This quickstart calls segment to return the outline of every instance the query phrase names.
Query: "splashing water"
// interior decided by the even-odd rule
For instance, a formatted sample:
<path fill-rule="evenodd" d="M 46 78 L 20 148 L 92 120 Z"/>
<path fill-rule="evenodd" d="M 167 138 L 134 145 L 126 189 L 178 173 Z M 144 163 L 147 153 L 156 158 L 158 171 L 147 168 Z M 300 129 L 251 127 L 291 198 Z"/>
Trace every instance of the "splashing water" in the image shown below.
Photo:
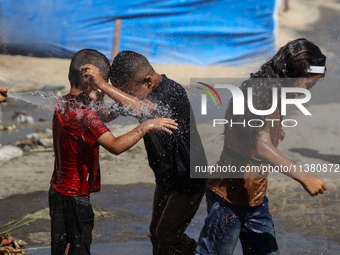
<path fill-rule="evenodd" d="M 60 104 L 63 105 L 64 100 L 51 91 L 34 91 L 32 92 L 8 93 L 8 99 L 14 99 L 26 102 L 38 107 L 43 110 L 54 111 L 58 103 L 62 103 Z M 159 117 L 163 117 L 171 118 L 171 111 L 165 107 L 158 106 L 156 111 L 142 114 L 142 116 L 133 110 L 120 106 L 115 101 L 110 103 L 97 104 L 95 103 L 90 103 L 90 107 L 97 112 L 107 111 L 108 115 L 115 115 L 132 116 L 136 117 L 141 121 L 151 118 Z M 81 112 L 80 112 L 79 118 L 83 117 Z M 62 106 L 59 110 L 63 110 Z"/>
<path fill-rule="evenodd" d="M 50 91 L 45 92 L 39 91 L 35 91 L 33 92 L 13 93 L 8 93 L 8 98 L 11 98 L 27 102 L 39 107 L 39 108 L 47 110 L 53 111 L 58 101 L 58 96 L 54 93 Z"/>

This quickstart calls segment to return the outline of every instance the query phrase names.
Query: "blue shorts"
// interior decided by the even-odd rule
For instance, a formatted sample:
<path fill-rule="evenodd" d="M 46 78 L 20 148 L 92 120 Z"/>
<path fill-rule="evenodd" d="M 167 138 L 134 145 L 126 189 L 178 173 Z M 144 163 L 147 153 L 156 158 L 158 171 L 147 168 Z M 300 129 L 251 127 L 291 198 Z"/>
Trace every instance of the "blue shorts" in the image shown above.
<path fill-rule="evenodd" d="M 240 239 L 242 246 L 243 254 L 250 255 L 275 255 L 279 254 L 278 248 L 275 236 L 273 221 L 269 212 L 267 196 L 260 206 L 254 207 L 237 206 L 230 203 L 212 191 L 208 189 L 206 193 L 206 197 L 208 210 L 208 215 L 200 235 L 197 248 L 195 254 L 204 255 L 212 254 L 221 255 L 229 255 L 233 254 L 238 239 Z"/>

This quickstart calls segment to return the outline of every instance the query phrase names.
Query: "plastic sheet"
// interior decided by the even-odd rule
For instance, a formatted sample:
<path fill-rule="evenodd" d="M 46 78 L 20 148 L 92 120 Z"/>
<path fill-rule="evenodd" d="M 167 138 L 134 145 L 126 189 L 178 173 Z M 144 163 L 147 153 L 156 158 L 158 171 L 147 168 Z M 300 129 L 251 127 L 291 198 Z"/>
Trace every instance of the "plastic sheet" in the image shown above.
<path fill-rule="evenodd" d="M 259 57 L 263 58 L 274 53 L 275 31 L 274 13 L 275 9 L 275 0 L 245 0 L 241 1 L 229 0 L 166 0 L 161 1 L 147 0 L 111 1 L 107 0 L 99 1 L 92 0 L 84 1 L 62 0 L 54 1 L 34 0 L 30 1 L 22 0 L 12 1 L 0 0 L 0 8 L 1 52 L 7 54 L 17 54 L 50 57 L 70 58 L 77 51 L 84 48 L 94 48 L 104 53 L 108 58 L 112 59 L 114 47 L 114 38 L 116 33 L 119 44 L 118 50 L 133 50 L 145 55 L 152 63 L 209 65 L 218 64 L 235 64 L 247 62 Z M 120 34 L 118 34 L 117 23 L 120 19 Z"/>

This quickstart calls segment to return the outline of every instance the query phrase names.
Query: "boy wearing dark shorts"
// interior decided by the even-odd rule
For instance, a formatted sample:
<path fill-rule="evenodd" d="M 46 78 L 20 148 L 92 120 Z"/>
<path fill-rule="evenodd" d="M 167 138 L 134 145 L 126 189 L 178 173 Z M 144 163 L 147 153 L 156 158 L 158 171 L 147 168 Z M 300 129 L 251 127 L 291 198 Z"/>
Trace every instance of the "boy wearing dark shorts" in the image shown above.
<path fill-rule="evenodd" d="M 95 50 L 86 49 L 78 52 L 72 57 L 69 73 L 69 77 L 71 88 L 70 93 L 60 99 L 55 109 L 52 126 L 55 161 L 49 194 L 49 204 L 51 220 L 51 251 L 52 255 L 79 254 L 90 254 L 90 246 L 92 239 L 92 231 L 94 223 L 94 216 L 89 195 L 100 190 L 99 144 L 112 153 L 120 154 L 138 142 L 148 131 L 155 130 L 170 132 L 169 128 L 176 129 L 176 123 L 170 119 L 157 119 L 144 122 L 128 133 L 119 137 L 114 137 L 110 131 L 103 123 L 97 113 L 101 109 L 96 109 L 92 106 L 99 106 L 104 94 L 99 90 L 92 87 L 83 76 L 80 67 L 85 64 L 90 63 L 96 66 L 105 80 L 108 80 L 109 69 L 110 63 L 104 55 Z"/>
<path fill-rule="evenodd" d="M 91 77 L 93 83 L 132 114 L 136 116 L 140 121 L 157 117 L 164 116 L 175 119 L 178 124 L 178 129 L 171 135 L 158 132 L 151 132 L 143 137 L 150 167 L 154 170 L 156 185 L 154 196 L 152 219 L 150 226 L 150 238 L 153 245 L 153 255 L 193 254 L 197 244 L 195 240 L 187 236 L 184 232 L 199 208 L 205 189 L 205 179 L 190 179 L 190 159 L 199 165 L 206 165 L 207 163 L 204 151 L 196 126 L 195 121 L 192 117 L 190 102 L 183 87 L 179 84 L 163 75 L 156 73 L 146 58 L 138 53 L 130 51 L 123 51 L 118 54 L 113 61 L 110 72 L 111 83 L 120 89 L 111 86 L 101 78 L 97 69 L 93 66 L 87 65 L 82 68 L 87 76 Z M 190 147 L 196 149 L 190 154 Z"/>

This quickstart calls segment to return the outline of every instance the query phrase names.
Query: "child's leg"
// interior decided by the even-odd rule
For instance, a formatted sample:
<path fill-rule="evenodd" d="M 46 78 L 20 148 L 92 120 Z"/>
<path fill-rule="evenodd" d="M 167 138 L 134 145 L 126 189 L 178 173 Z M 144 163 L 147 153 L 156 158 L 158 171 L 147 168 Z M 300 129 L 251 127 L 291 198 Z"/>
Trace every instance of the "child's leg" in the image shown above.
<path fill-rule="evenodd" d="M 164 191 L 166 190 L 157 184 L 155 190 L 154 194 L 153 205 L 152 217 L 149 229 L 150 229 L 150 239 L 152 243 L 153 247 L 153 255 L 158 255 L 158 248 L 159 242 L 156 237 L 156 232 L 158 223 L 161 217 L 169 196 L 170 195 Z"/>
<path fill-rule="evenodd" d="M 208 208 L 208 215 L 205 221 L 205 224 L 201 232 L 198 243 L 197 249 L 195 254 L 200 255 L 218 254 L 229 255 L 233 254 L 236 244 L 240 234 L 241 228 L 241 222 L 235 211 L 227 206 L 229 204 L 222 198 L 210 190 L 207 190 L 206 195 L 207 202 Z"/>
<path fill-rule="evenodd" d="M 49 191 L 49 208 L 51 220 L 51 254 L 56 255 L 65 254 L 66 249 L 67 245 L 67 237 L 65 225 L 65 216 L 63 212 L 63 197 L 58 193 L 51 187 Z"/>
<path fill-rule="evenodd" d="M 92 232 L 94 225 L 94 215 L 93 211 L 92 206 L 88 198 L 84 196 L 79 197 L 72 197 L 72 209 L 75 215 L 73 222 L 70 222 L 69 226 L 73 226 L 73 228 L 69 230 L 71 242 L 69 253 L 69 255 L 74 254 L 90 255 L 90 246 L 92 242 Z"/>
<path fill-rule="evenodd" d="M 181 194 L 173 190 L 168 198 L 156 228 L 156 237 L 159 243 L 158 248 L 157 255 L 164 255 L 183 254 L 185 255 L 194 254 L 197 244 L 195 240 L 190 238 L 184 233 L 198 209 L 201 201 L 204 194 L 192 195 Z"/>
<path fill-rule="evenodd" d="M 51 188 L 49 194 L 49 202 L 51 221 L 51 255 L 80 254 L 86 255 L 90 254 L 90 245 L 92 241 L 92 231 L 94 223 L 94 216 L 91 204 L 87 198 L 83 197 L 74 197 L 61 195 Z"/>
<path fill-rule="evenodd" d="M 260 254 L 267 255 L 275 255 L 279 254 L 278 248 L 275 235 L 274 226 L 271 215 L 269 212 L 267 196 L 264 201 L 260 206 L 254 208 L 253 210 L 249 210 L 249 213 L 245 217 L 245 221 L 242 227 L 240 238 L 243 250 L 243 255 L 256 255 Z"/>

